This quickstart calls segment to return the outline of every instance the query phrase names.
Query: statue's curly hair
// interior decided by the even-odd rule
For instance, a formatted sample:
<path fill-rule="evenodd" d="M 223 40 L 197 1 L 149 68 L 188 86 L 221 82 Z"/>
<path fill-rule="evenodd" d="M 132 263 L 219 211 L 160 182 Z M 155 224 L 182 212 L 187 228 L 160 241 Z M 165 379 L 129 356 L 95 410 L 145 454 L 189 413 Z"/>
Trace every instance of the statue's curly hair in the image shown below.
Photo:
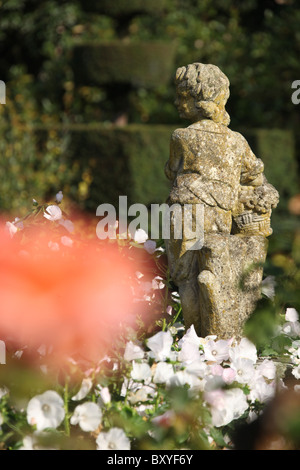
<path fill-rule="evenodd" d="M 175 83 L 178 90 L 183 89 L 188 90 L 190 94 L 194 97 L 196 107 L 204 118 L 211 119 L 216 122 L 228 125 L 230 121 L 229 115 L 225 110 L 225 105 L 230 95 L 229 88 L 230 83 L 225 74 L 216 66 L 211 64 L 194 63 L 183 67 L 178 68 L 176 72 Z"/>

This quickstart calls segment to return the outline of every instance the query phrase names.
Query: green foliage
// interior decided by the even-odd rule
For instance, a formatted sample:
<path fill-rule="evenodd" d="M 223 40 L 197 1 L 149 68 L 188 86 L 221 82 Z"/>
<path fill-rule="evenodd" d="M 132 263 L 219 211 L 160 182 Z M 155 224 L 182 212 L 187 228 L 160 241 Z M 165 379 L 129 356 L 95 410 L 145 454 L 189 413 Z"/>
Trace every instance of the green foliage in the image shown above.
<path fill-rule="evenodd" d="M 101 85 L 105 84 L 109 85 L 121 83 L 128 83 L 138 87 L 152 88 L 169 82 L 173 65 L 173 61 L 175 49 L 175 44 L 169 43 L 154 42 L 148 43 L 131 43 L 127 44 L 119 41 L 106 43 L 92 42 L 75 45 L 73 59 L 73 66 L 75 82 L 84 85 Z"/>
<path fill-rule="evenodd" d="M 57 191 L 57 187 L 64 188 L 73 169 L 67 168 L 64 153 L 67 142 L 65 138 L 52 131 L 44 143 L 44 147 L 42 153 L 38 148 L 34 125 L 40 118 L 35 101 L 32 94 L 32 78 L 27 75 L 23 75 L 22 79 L 11 82 L 13 93 L 9 89 L 5 106 L 0 106 L 0 147 L 1 151 L 0 182 L 1 187 L 0 198 L 0 206 L 2 210 L 13 214 L 22 215 L 30 200 L 53 196 Z"/>
<path fill-rule="evenodd" d="M 130 204 L 138 202 L 144 204 L 165 202 L 168 194 L 168 182 L 164 174 L 164 165 L 168 158 L 169 146 L 169 138 L 174 128 L 170 126 L 150 126 L 130 125 L 123 127 L 106 126 L 102 124 L 76 124 L 64 126 L 62 131 L 59 126 L 39 127 L 38 133 L 41 141 L 50 139 L 51 133 L 68 136 L 68 145 L 65 150 L 64 156 L 68 167 L 72 165 L 72 174 L 66 185 L 70 183 L 65 193 L 84 208 L 94 212 L 99 204 L 108 202 L 114 204 L 117 208 L 120 195 L 127 195 Z"/>

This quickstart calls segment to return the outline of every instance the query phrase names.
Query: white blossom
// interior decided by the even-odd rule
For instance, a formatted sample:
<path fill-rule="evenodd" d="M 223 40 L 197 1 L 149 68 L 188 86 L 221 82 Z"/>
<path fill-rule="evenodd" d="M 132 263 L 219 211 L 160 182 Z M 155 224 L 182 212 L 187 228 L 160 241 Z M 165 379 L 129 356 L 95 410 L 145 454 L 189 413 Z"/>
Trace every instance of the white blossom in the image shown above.
<path fill-rule="evenodd" d="M 249 383 L 252 379 L 254 375 L 255 371 L 253 363 L 250 359 L 245 358 L 241 357 L 238 357 L 238 358 L 231 362 L 231 368 L 236 371 L 236 373 L 235 380 L 240 383 L 245 384 Z"/>
<path fill-rule="evenodd" d="M 142 229 L 141 228 L 137 230 L 136 231 L 134 235 L 134 241 L 137 243 L 143 243 L 143 244 L 147 241 L 148 237 L 147 233 Z"/>
<path fill-rule="evenodd" d="M 61 236 L 61 242 L 64 246 L 68 247 L 72 247 L 73 243 L 73 240 L 67 236 L 63 236 L 62 238 Z"/>
<path fill-rule="evenodd" d="M 18 230 L 18 229 L 15 224 L 12 223 L 8 221 L 6 223 L 6 229 L 8 232 L 11 238 L 13 237 Z"/>
<path fill-rule="evenodd" d="M 162 277 L 158 276 L 156 276 L 152 281 L 152 289 L 155 290 L 162 289 L 166 286 L 165 285 L 163 281 Z"/>
<path fill-rule="evenodd" d="M 190 373 L 185 370 L 175 372 L 169 379 L 168 382 L 168 386 L 175 387 L 182 387 L 185 385 L 189 385 L 189 386 L 192 390 L 195 389 L 200 390 L 202 387 L 202 383 L 200 379 L 193 374 Z"/>
<path fill-rule="evenodd" d="M 151 240 L 146 240 L 143 246 L 146 251 L 150 254 L 153 254 L 155 252 L 156 248 L 156 242 Z"/>
<path fill-rule="evenodd" d="M 182 347 L 183 344 L 187 342 L 193 344 L 194 344 L 199 347 L 201 343 L 201 338 L 197 336 L 194 326 L 195 325 L 192 325 L 183 336 L 179 342 L 178 343 L 179 347 Z"/>
<path fill-rule="evenodd" d="M 229 344 L 228 340 L 220 340 L 216 341 L 210 340 L 204 346 L 204 348 L 205 360 L 220 363 L 228 359 L 229 355 Z"/>
<path fill-rule="evenodd" d="M 300 365 L 296 366 L 298 367 L 293 368 L 292 373 L 294 377 L 298 380 L 300 379 Z"/>
<path fill-rule="evenodd" d="M 171 353 L 171 348 L 173 343 L 173 339 L 171 334 L 169 331 L 165 332 L 160 331 L 156 334 L 148 339 L 146 343 L 152 354 L 155 360 L 159 361 L 163 361 L 170 357 Z"/>
<path fill-rule="evenodd" d="M 117 427 L 113 427 L 107 432 L 100 432 L 96 440 L 97 450 L 130 450 L 131 446 L 130 445 L 130 441 L 123 430 Z"/>
<path fill-rule="evenodd" d="M 82 381 L 81 386 L 79 390 L 72 398 L 73 401 L 79 401 L 83 399 L 87 396 L 91 389 L 93 384 L 93 381 L 89 378 L 84 378 Z"/>
<path fill-rule="evenodd" d="M 257 351 L 255 346 L 251 341 L 246 338 L 242 338 L 240 342 L 229 350 L 229 356 L 231 360 L 231 361 L 235 362 L 238 358 L 243 358 L 251 360 L 255 364 L 257 360 Z"/>
<path fill-rule="evenodd" d="M 235 419 L 241 417 L 249 407 L 246 397 L 242 390 L 238 388 L 226 390 L 215 390 L 205 393 L 205 399 L 211 406 L 212 420 L 212 424 L 217 427 L 225 426 Z"/>
<path fill-rule="evenodd" d="M 61 219 L 62 217 L 62 212 L 60 208 L 56 205 L 49 205 L 44 212 L 44 217 L 51 221 L 56 221 Z"/>
<path fill-rule="evenodd" d="M 167 383 L 174 374 L 174 370 L 172 364 L 169 364 L 165 362 L 158 362 L 155 368 L 153 379 L 154 384 L 155 383 Z"/>
<path fill-rule="evenodd" d="M 99 385 L 98 384 L 99 392 L 99 396 L 97 402 L 100 406 L 106 405 L 110 403 L 111 401 L 111 395 L 108 387 L 102 387 Z"/>
<path fill-rule="evenodd" d="M 262 281 L 261 285 L 261 289 L 263 294 L 267 297 L 273 300 L 275 296 L 275 285 L 276 287 L 275 277 L 273 276 L 268 276 Z"/>
<path fill-rule="evenodd" d="M 297 322 L 299 319 L 299 315 L 296 309 L 294 308 L 287 308 L 286 311 L 285 318 L 287 322 Z"/>
<path fill-rule="evenodd" d="M 47 428 L 57 428 L 62 422 L 65 416 L 64 405 L 63 400 L 57 392 L 49 390 L 42 394 L 34 397 L 29 401 L 27 408 L 27 420 L 30 425 L 35 425 L 38 431 L 41 431 Z"/>
<path fill-rule="evenodd" d="M 274 362 L 270 360 L 266 359 L 263 362 L 258 365 L 256 369 L 261 375 L 270 380 L 271 380 L 275 379 L 276 375 L 276 367 Z"/>
<path fill-rule="evenodd" d="M 143 359 L 145 354 L 144 350 L 138 345 L 133 343 L 134 342 L 130 341 L 126 343 L 124 355 L 124 359 L 127 361 L 131 361 L 137 359 Z"/>
<path fill-rule="evenodd" d="M 151 371 L 150 366 L 146 363 L 137 363 L 133 360 L 131 374 L 132 379 L 139 382 L 144 381 L 145 381 L 151 377 Z"/>
<path fill-rule="evenodd" d="M 102 416 L 102 412 L 100 408 L 96 403 L 92 402 L 86 402 L 76 407 L 70 421 L 71 425 L 75 425 L 79 424 L 80 428 L 85 432 L 92 432 L 96 430 L 99 426 L 101 422 Z"/>
<path fill-rule="evenodd" d="M 275 381 L 268 383 L 266 381 L 263 377 L 258 377 L 254 376 L 254 380 L 251 382 L 250 386 L 250 390 L 249 399 L 254 403 L 257 399 L 260 403 L 264 403 L 268 401 L 274 397 L 275 393 Z"/>
<path fill-rule="evenodd" d="M 56 202 L 60 203 L 61 202 L 63 198 L 63 194 L 62 191 L 59 191 L 56 195 Z"/>
<path fill-rule="evenodd" d="M 60 248 L 58 243 L 56 242 L 49 241 L 48 243 L 48 247 L 53 251 L 59 251 Z"/>

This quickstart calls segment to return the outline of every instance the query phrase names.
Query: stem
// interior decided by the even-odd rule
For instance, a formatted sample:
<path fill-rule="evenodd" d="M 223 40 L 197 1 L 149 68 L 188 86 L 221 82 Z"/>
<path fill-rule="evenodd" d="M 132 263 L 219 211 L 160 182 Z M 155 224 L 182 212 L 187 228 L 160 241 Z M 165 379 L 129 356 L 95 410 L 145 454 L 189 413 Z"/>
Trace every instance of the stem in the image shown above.
<path fill-rule="evenodd" d="M 64 420 L 65 432 L 68 437 L 70 436 L 70 425 L 68 417 L 69 419 L 68 398 L 68 378 L 66 378 L 65 386 L 64 391 L 64 404 L 65 416 Z"/>

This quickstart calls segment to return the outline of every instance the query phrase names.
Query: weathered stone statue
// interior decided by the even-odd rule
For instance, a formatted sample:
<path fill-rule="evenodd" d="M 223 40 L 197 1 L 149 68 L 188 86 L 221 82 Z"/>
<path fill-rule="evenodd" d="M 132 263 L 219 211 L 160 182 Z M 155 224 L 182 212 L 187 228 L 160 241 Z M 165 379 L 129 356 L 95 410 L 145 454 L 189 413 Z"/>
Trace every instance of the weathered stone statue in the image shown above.
<path fill-rule="evenodd" d="M 279 201 L 278 192 L 267 181 L 263 173 L 265 164 L 254 155 L 244 137 L 228 128 L 230 120 L 225 108 L 229 93 L 229 80 L 216 65 L 196 63 L 178 69 L 176 73 L 176 103 L 180 117 L 190 120 L 192 124 L 188 127 L 175 130 L 171 137 L 170 156 L 165 168 L 166 175 L 173 183 L 168 202 L 169 206 L 179 203 L 185 211 L 184 204 L 202 204 L 204 208 L 204 243 L 202 248 L 196 251 L 188 248 L 188 239 L 184 233 L 182 239 L 176 239 L 172 230 L 170 239 L 165 241 L 171 275 L 173 280 L 179 289 L 186 328 L 193 324 L 198 334 L 202 336 L 214 334 L 220 338 L 241 337 L 244 322 L 253 311 L 260 296 L 263 271 L 262 265 L 266 259 L 267 245 L 266 237 L 272 233 L 270 226 L 271 211 Z M 171 228 L 179 215 L 174 211 L 171 218 Z"/>

